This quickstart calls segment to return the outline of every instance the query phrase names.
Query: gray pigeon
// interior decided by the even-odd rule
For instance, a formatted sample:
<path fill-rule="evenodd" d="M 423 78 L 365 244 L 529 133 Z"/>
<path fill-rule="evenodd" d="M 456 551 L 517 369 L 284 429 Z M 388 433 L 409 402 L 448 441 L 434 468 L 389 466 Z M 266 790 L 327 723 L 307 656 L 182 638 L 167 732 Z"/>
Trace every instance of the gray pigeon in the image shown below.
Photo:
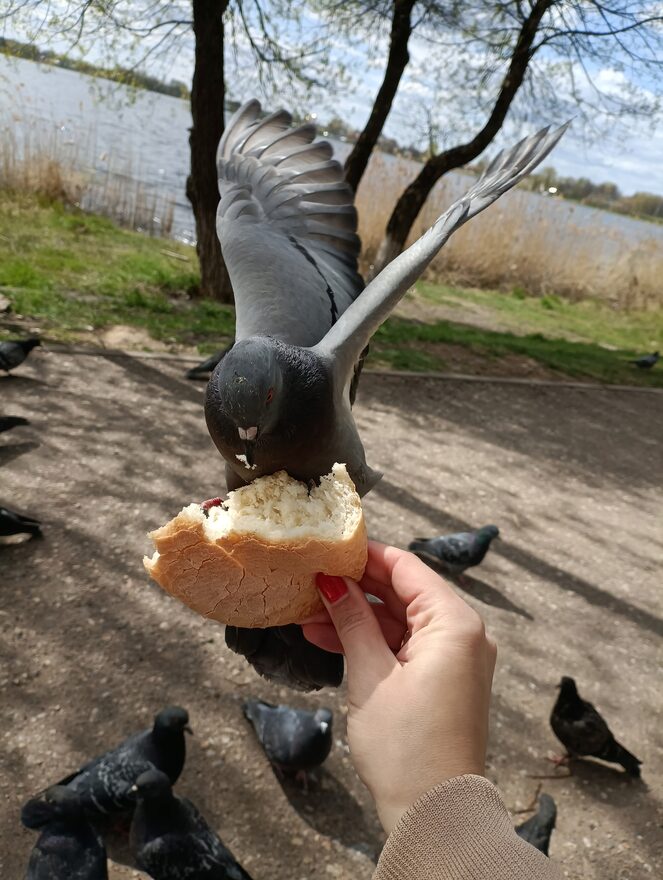
<path fill-rule="evenodd" d="M 659 352 L 657 350 L 656 352 L 642 356 L 636 359 L 628 361 L 630 364 L 634 364 L 640 369 L 651 369 L 657 363 L 660 358 Z"/>
<path fill-rule="evenodd" d="M 257 736 L 271 764 L 283 775 L 294 774 L 306 781 L 306 773 L 322 764 L 329 755 L 332 745 L 332 712 L 325 708 L 312 712 L 283 705 L 274 705 L 258 700 L 247 700 L 243 707 L 246 718 L 251 721 Z"/>
<path fill-rule="evenodd" d="M 464 197 L 451 206 L 421 238 L 365 286 L 356 266 L 360 247 L 353 196 L 328 142 L 316 140 L 316 128 L 309 123 L 293 127 L 291 115 L 282 109 L 261 119 L 261 106 L 255 99 L 240 107 L 227 126 L 217 152 L 220 197 L 217 231 L 236 299 L 236 341 L 216 367 L 207 388 L 205 411 L 209 433 L 225 460 L 228 490 L 281 469 L 306 483 L 328 473 L 335 462 L 344 462 L 361 496 L 369 492 L 381 475 L 368 466 L 351 410 L 362 360 L 371 337 L 456 229 L 487 207 L 536 167 L 561 138 L 566 126 L 549 133 L 547 128 L 498 155 Z M 252 653 L 252 662 L 271 654 L 263 664 L 283 671 L 288 647 L 278 631 L 264 636 L 264 644 Z M 328 670 L 321 659 L 304 685 L 308 690 L 337 682 L 338 658 L 328 653 Z M 244 637 L 231 629 L 229 644 L 245 642 Z"/>
<path fill-rule="evenodd" d="M 137 800 L 130 833 L 131 846 L 138 866 L 156 880 L 252 880 L 189 800 L 174 796 L 169 778 L 157 769 L 140 774 L 132 790 Z"/>
<path fill-rule="evenodd" d="M 11 416 L 0 416 L 0 433 L 10 430 L 18 426 L 28 425 L 29 421 L 23 417 Z"/>
<path fill-rule="evenodd" d="M 35 337 L 24 340 L 4 341 L 0 343 L 0 369 L 8 373 L 13 369 L 17 367 L 24 362 L 34 347 L 41 345 L 40 339 Z"/>
<path fill-rule="evenodd" d="M 40 835 L 31 853 L 27 870 L 26 880 L 108 880 L 106 854 L 103 844 L 86 816 L 78 795 L 66 787 L 54 786 L 46 791 L 41 797 L 29 801 L 22 807 L 21 820 L 25 827 L 39 831 Z"/>
<path fill-rule="evenodd" d="M 499 529 L 493 525 L 488 525 L 471 532 L 462 532 L 430 538 L 417 538 L 409 544 L 408 549 L 415 554 L 433 559 L 435 564 L 452 576 L 461 575 L 466 569 L 479 565 L 483 560 L 490 547 L 492 540 L 499 536 Z"/>
<path fill-rule="evenodd" d="M 517 835 L 548 856 L 550 839 L 556 823 L 557 810 L 556 805 L 552 797 L 545 793 L 541 793 L 539 799 L 538 812 L 515 828 Z"/>
<path fill-rule="evenodd" d="M 20 513 L 4 506 L 0 506 L 0 536 L 4 537 L 19 534 L 29 534 L 36 537 L 41 536 L 41 530 L 39 521 L 25 514 Z"/>
<path fill-rule="evenodd" d="M 226 349 L 212 355 L 194 367 L 188 370 L 186 374 L 187 378 L 194 380 L 197 379 L 203 379 L 207 380 L 213 371 L 226 353 Z"/>

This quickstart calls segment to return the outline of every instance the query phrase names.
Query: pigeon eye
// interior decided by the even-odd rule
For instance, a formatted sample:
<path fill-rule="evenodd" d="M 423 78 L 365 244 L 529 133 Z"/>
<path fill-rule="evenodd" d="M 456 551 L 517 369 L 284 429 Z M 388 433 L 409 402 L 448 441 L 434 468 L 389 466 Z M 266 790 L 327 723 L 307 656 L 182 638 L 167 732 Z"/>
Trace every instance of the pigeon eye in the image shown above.
<path fill-rule="evenodd" d="M 266 402 L 268 404 L 272 401 L 274 394 L 274 389 L 270 388 L 267 395 Z"/>

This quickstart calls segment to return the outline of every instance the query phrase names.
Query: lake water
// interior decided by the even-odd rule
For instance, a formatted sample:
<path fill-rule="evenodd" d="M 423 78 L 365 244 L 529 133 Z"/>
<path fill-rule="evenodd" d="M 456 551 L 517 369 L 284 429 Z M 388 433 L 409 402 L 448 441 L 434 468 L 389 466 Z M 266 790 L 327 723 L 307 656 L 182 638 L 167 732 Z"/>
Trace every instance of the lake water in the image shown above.
<path fill-rule="evenodd" d="M 181 99 L 144 91 L 133 92 L 125 87 L 75 72 L 0 55 L 0 107 L 2 128 L 20 145 L 27 137 L 33 143 L 44 143 L 100 183 L 112 179 L 139 183 L 145 193 L 161 205 L 167 200 L 172 210 L 172 235 L 189 243 L 196 239 L 192 212 L 185 194 L 185 182 L 189 167 L 188 129 L 192 123 L 188 103 Z M 565 202 L 560 199 L 544 198 L 553 228 L 561 229 L 572 224 L 574 229 L 599 225 L 618 233 L 616 240 L 632 245 L 640 241 L 656 239 L 663 245 L 663 226 Z M 452 174 L 451 192 L 460 194 L 467 185 L 467 177 Z M 540 210 L 543 197 L 532 194 L 528 202 Z M 348 148 L 344 143 L 336 143 L 337 155 L 342 159 Z M 156 210 L 155 226 L 166 221 Z"/>

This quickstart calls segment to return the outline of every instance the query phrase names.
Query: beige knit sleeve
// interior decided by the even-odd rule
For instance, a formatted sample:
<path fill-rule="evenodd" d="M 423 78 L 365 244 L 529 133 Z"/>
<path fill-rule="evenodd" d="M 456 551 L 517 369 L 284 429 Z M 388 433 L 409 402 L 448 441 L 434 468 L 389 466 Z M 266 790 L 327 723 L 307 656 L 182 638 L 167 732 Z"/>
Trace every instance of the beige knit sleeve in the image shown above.
<path fill-rule="evenodd" d="M 427 792 L 403 815 L 391 833 L 382 852 L 373 880 L 560 880 L 562 873 L 552 861 L 516 835 L 508 812 L 497 789 L 484 777 L 467 775 L 451 779 Z"/>

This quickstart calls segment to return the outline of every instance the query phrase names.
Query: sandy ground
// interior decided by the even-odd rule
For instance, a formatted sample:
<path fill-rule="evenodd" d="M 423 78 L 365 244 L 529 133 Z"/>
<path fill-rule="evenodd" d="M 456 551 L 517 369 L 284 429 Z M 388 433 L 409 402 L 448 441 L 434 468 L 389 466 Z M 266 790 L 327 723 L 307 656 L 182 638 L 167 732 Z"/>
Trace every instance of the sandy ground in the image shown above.
<path fill-rule="evenodd" d="M 181 362 L 39 352 L 12 378 L 0 378 L 0 412 L 30 417 L 32 425 L 0 436 L 0 500 L 39 515 L 44 521 L 44 540 L 0 548 L 2 763 L 0 770 L 0 877 L 21 878 L 34 835 L 20 828 L 17 811 L 25 798 L 150 721 L 155 711 L 168 702 L 188 707 L 195 733 L 178 789 L 196 802 L 256 880 L 368 879 L 383 840 L 374 811 L 347 758 L 342 691 L 303 697 L 269 686 L 225 648 L 221 627 L 201 620 L 148 582 L 141 565 L 146 531 L 174 514 L 185 500 L 207 498 L 223 489 L 222 467 L 204 428 L 201 409 L 203 386 L 183 380 Z M 656 394 L 371 376 L 364 377 L 357 413 L 371 464 L 386 474 L 364 505 L 371 536 L 405 547 L 415 534 L 437 533 L 495 521 L 503 536 L 467 588 L 467 599 L 480 610 L 499 643 L 488 772 L 514 812 L 528 804 L 538 784 L 530 776 L 551 771 L 545 757 L 558 746 L 547 723 L 560 675 L 574 674 L 584 695 L 600 706 L 618 737 L 644 761 L 642 784 L 597 763 L 580 763 L 571 778 L 544 782 L 560 810 L 550 853 L 569 877 L 617 880 L 663 876 L 663 727 L 661 715 L 662 410 L 663 398 Z M 335 711 L 335 746 L 316 787 L 307 795 L 280 786 L 247 727 L 239 707 L 248 694 L 308 706 L 330 705 Z M 125 868 L 112 868 L 114 878 L 137 876 Z"/>

